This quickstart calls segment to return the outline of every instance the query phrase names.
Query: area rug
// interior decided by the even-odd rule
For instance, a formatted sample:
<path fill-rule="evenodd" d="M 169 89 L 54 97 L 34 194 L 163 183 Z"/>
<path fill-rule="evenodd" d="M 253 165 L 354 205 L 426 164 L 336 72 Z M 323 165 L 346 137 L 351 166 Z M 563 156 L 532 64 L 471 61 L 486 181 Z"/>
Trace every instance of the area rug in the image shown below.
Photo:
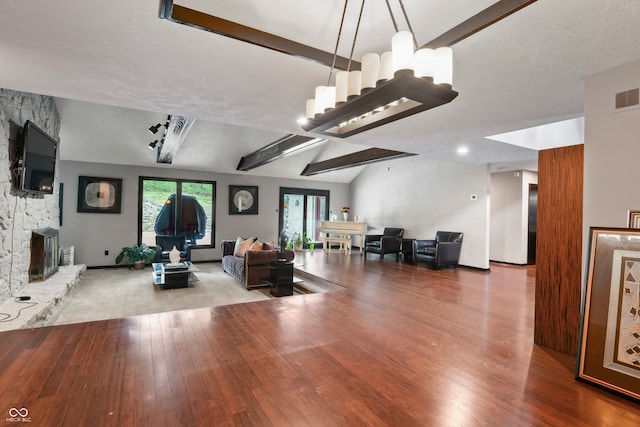
<path fill-rule="evenodd" d="M 196 265 L 199 270 L 196 274 L 199 281 L 191 282 L 188 288 L 163 290 L 159 287 L 152 284 L 152 273 L 149 266 L 144 270 L 110 269 L 89 269 L 83 273 L 78 284 L 57 307 L 46 322 L 46 326 L 57 325 L 118 318 L 192 308 L 210 307 L 264 300 L 274 298 L 266 288 L 247 291 L 241 283 L 223 271 L 220 263 L 205 263 Z M 314 292 L 337 290 L 339 288 L 323 287 L 315 287 Z"/>

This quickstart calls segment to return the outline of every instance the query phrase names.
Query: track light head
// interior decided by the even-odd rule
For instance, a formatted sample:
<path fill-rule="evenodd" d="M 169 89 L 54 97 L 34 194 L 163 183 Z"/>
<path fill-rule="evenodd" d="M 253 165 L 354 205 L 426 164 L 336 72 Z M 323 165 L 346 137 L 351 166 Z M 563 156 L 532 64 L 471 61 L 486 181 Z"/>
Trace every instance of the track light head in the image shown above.
<path fill-rule="evenodd" d="M 149 142 L 148 148 L 152 150 L 156 148 L 158 143 L 158 140 L 156 140 L 154 141 L 150 143 Z"/>
<path fill-rule="evenodd" d="M 163 125 L 159 123 L 155 125 L 150 127 L 149 130 L 152 134 L 156 134 L 161 126 Z"/>

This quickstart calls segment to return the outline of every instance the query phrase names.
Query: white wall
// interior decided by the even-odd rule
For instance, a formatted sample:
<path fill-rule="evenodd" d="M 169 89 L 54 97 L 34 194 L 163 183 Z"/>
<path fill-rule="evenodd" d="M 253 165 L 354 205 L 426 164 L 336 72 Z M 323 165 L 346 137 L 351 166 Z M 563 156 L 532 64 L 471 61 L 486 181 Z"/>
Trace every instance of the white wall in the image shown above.
<path fill-rule="evenodd" d="M 640 210 L 640 192 L 638 188 L 640 180 L 640 109 L 634 109 L 613 113 L 614 99 L 616 93 L 640 87 L 640 60 L 587 78 L 585 84 L 585 131 L 584 164 L 583 258 L 586 259 L 589 233 L 589 226 L 626 227 L 628 210 Z"/>
<path fill-rule="evenodd" d="M 63 224 L 60 228 L 60 239 L 62 247 L 75 246 L 75 262 L 95 266 L 113 265 L 115 257 L 123 246 L 129 246 L 137 242 L 138 219 L 138 177 L 142 176 L 208 180 L 217 182 L 214 249 L 200 250 L 192 254 L 193 260 L 221 260 L 220 241 L 224 239 L 234 239 L 239 236 L 257 237 L 264 241 L 277 241 L 279 188 L 286 187 L 321 189 L 330 191 L 330 208 L 336 213 L 341 206 L 348 204 L 349 196 L 349 185 L 345 184 L 285 179 L 179 170 L 168 167 L 148 168 L 84 162 L 60 161 L 60 182 L 64 183 L 63 212 Z M 87 213 L 77 213 L 78 175 L 123 179 L 122 206 L 121 214 Z M 259 185 L 259 214 L 245 216 L 228 214 L 228 185 Z M 105 250 L 109 250 L 109 256 L 104 255 Z"/>
<path fill-rule="evenodd" d="M 370 233 L 381 232 L 384 227 L 400 227 L 405 229 L 404 235 L 409 238 L 430 239 L 434 238 L 436 231 L 463 231 L 464 237 L 460 260 L 460 264 L 484 269 L 489 269 L 488 245 L 489 199 L 489 175 L 487 165 L 481 165 L 432 159 L 421 156 L 415 156 L 367 166 L 351 184 L 351 215 L 360 215 L 361 221 L 367 222 Z M 471 200 L 471 195 L 477 195 L 477 200 Z"/>
<path fill-rule="evenodd" d="M 528 252 L 528 204 L 529 184 L 537 184 L 537 173 L 526 171 L 511 171 L 507 172 L 492 173 L 490 180 L 491 205 L 490 210 L 490 260 L 518 264 L 526 264 Z"/>

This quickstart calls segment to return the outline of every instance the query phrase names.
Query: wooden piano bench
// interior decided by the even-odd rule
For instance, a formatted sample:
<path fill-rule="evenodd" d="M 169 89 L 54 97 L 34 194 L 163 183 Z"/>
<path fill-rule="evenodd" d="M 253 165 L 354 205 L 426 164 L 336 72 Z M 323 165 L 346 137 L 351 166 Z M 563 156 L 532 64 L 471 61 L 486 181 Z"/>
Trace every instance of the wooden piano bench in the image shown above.
<path fill-rule="evenodd" d="M 351 237 L 324 237 L 324 250 L 331 251 L 331 243 L 339 243 L 340 245 L 339 251 L 344 251 L 346 255 L 351 253 Z"/>

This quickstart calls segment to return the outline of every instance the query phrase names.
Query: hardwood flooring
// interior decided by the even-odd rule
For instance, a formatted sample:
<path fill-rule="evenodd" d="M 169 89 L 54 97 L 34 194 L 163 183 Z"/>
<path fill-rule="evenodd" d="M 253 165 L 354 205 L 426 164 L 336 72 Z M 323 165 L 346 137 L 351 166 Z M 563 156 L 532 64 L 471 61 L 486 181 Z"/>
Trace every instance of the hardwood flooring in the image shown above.
<path fill-rule="evenodd" d="M 344 286 L 346 290 L 211 308 L 194 309 L 111 320 L 0 333 L 0 421 L 9 417 L 10 408 L 26 408 L 33 426 L 203 426 L 222 425 L 267 426 L 633 426 L 640 425 L 640 405 L 574 379 L 575 358 L 533 345 L 535 268 L 491 265 L 491 273 L 462 268 L 434 271 L 423 265 L 399 264 L 390 256 L 381 261 L 371 254 L 365 262 L 357 252 L 350 256 L 318 253 L 304 255 L 305 269 Z"/>

